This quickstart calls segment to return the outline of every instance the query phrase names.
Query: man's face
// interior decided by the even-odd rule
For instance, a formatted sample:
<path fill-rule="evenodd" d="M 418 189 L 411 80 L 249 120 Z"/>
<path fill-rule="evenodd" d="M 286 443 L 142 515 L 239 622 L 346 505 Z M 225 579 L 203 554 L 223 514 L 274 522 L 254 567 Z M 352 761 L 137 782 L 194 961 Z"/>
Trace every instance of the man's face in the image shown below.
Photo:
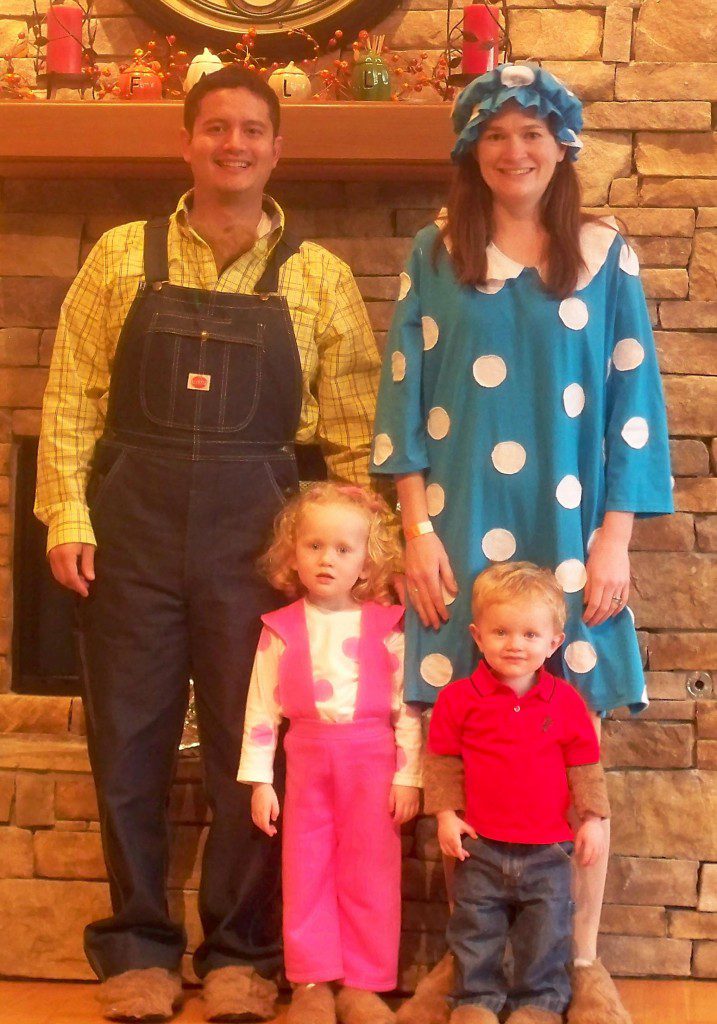
<path fill-rule="evenodd" d="M 242 88 L 232 89 L 219 89 L 209 93 L 202 99 L 191 136 L 184 130 L 182 134 L 182 154 L 185 161 L 191 168 L 196 191 L 220 199 L 242 196 L 260 198 L 271 173 L 279 158 L 282 139 L 274 135 L 268 107 L 262 98 Z"/>

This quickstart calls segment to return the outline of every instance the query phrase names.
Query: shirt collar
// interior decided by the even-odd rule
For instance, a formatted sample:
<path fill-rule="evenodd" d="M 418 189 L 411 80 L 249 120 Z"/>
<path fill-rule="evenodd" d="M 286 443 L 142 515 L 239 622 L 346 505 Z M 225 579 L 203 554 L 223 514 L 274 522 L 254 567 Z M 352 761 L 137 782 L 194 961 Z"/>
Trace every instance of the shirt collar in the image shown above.
<path fill-rule="evenodd" d="M 257 229 L 257 238 L 253 250 L 258 255 L 262 255 L 261 249 L 267 253 L 273 249 L 283 233 L 285 225 L 285 214 L 279 205 L 271 196 L 264 194 L 262 201 L 262 214 Z M 193 190 L 189 189 L 180 199 L 175 210 L 174 218 L 181 234 L 186 237 L 190 235 L 192 230 L 189 221 L 189 213 L 191 209 L 193 198 Z"/>
<path fill-rule="evenodd" d="M 483 697 L 487 697 L 499 692 L 512 692 L 507 686 L 498 680 L 483 658 L 470 678 L 476 691 Z M 555 688 L 554 677 L 542 666 L 538 673 L 537 683 L 522 697 L 537 697 L 547 703 L 551 701 Z"/>

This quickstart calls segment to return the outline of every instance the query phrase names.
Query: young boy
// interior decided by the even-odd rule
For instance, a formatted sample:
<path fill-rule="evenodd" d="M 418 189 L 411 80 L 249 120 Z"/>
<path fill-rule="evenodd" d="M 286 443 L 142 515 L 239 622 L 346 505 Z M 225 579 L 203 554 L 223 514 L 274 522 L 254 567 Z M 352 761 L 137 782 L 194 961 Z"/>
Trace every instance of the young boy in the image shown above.
<path fill-rule="evenodd" d="M 572 917 L 570 893 L 572 842 L 583 864 L 593 863 L 604 851 L 604 832 L 599 821 L 610 814 L 596 733 L 583 699 L 568 683 L 548 673 L 543 664 L 562 644 L 566 610 L 562 591 L 550 571 L 524 562 L 494 565 L 479 575 L 473 587 L 471 635 L 484 656 L 473 676 L 451 683 L 439 696 L 431 719 L 426 770 L 426 806 L 438 819 L 438 838 L 443 854 L 457 858 L 453 910 L 447 938 L 456 959 L 456 984 L 451 1024 L 499 1024 L 497 1015 L 507 1003 L 510 1024 L 559 1024 L 571 998 L 566 965 L 569 959 Z M 513 950 L 513 985 L 508 987 L 502 965 L 508 936 Z M 465 799 L 455 785 L 456 757 L 461 759 L 465 775 Z M 580 821 L 575 837 L 566 817 L 571 802 Z M 462 806 L 465 818 L 455 813 Z"/>

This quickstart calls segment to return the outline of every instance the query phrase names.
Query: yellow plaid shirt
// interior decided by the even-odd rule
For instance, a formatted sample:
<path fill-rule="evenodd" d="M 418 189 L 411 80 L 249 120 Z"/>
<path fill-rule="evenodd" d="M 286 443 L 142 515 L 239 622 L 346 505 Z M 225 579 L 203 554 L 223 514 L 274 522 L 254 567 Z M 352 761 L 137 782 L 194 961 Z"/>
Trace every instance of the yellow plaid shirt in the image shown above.
<path fill-rule="evenodd" d="M 143 276 L 143 222 L 133 222 L 110 230 L 96 244 L 69 290 L 61 311 L 43 407 L 35 513 L 49 527 L 48 548 L 68 542 L 95 543 L 85 496 L 93 446 L 103 430 L 113 358 L 121 330 Z M 348 265 L 320 246 L 306 241 L 280 270 L 279 291 L 287 301 L 301 359 L 303 383 L 302 407 L 297 443 L 319 441 L 332 478 L 368 485 L 368 460 L 379 374 L 380 360 L 364 304 Z M 271 219 L 272 229 L 218 275 L 211 247 L 189 226 L 188 215 L 191 193 L 186 193 L 170 220 L 168 246 L 170 283 L 181 286 L 244 294 L 252 292 L 284 228 L 284 214 L 274 201 L 265 196 L 265 208 Z"/>

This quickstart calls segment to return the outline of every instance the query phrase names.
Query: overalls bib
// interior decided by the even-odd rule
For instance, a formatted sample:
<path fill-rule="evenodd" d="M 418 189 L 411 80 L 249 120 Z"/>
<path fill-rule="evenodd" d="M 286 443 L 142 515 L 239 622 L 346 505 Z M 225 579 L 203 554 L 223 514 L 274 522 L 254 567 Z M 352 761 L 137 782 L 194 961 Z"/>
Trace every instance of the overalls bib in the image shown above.
<path fill-rule="evenodd" d="M 186 932 L 167 912 L 167 885 L 175 891 L 175 914 L 184 887 L 195 887 L 201 859 L 200 912 L 205 937 L 193 956 L 198 975 L 228 964 L 249 964 L 267 974 L 280 965 L 279 848 L 251 824 L 249 788 L 236 783 L 247 689 L 263 612 L 277 606 L 277 594 L 256 574 L 255 563 L 268 538 L 274 516 L 297 485 L 294 440 L 300 417 L 302 386 L 300 359 L 286 301 L 277 293 L 279 268 L 299 247 L 283 237 L 273 251 L 254 294 L 221 293 L 169 284 L 166 221 L 146 224 L 144 278 L 123 328 L 112 369 L 106 427 L 96 446 L 87 498 L 97 539 L 96 576 L 80 619 L 90 754 L 97 789 L 113 916 L 87 926 L 84 946 L 99 977 L 150 966 L 178 969 L 186 944 Z M 167 806 L 187 704 L 190 676 L 194 681 L 206 790 L 213 817 L 203 849 L 194 828 L 179 823 L 173 832 L 172 872 L 168 879 Z M 195 790 L 185 786 L 186 799 L 173 816 L 181 823 L 203 822 L 203 809 L 192 811 Z"/>

